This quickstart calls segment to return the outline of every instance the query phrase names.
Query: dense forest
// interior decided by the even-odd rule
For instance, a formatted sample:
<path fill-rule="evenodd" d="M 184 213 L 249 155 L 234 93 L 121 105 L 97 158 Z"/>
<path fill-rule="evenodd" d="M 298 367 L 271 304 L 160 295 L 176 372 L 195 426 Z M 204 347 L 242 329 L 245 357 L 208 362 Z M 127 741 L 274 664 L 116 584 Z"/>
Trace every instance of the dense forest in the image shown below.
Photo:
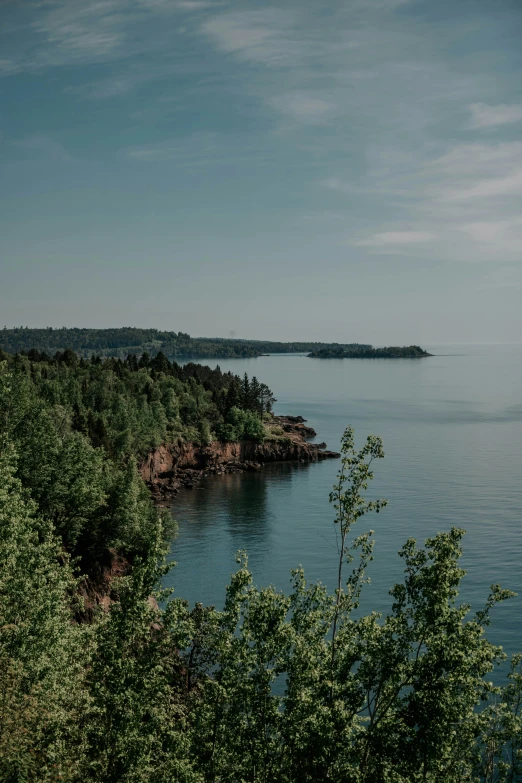
<path fill-rule="evenodd" d="M 109 548 L 116 547 L 128 556 L 146 551 L 150 510 L 147 492 L 137 473 L 135 461 L 160 444 L 189 441 L 204 444 L 214 440 L 263 440 L 265 433 L 263 418 L 271 409 L 274 399 L 271 390 L 255 378 L 240 377 L 197 364 L 178 365 L 159 353 L 152 359 L 144 353 L 139 360 L 131 354 L 126 360 L 94 357 L 86 361 L 69 350 L 51 356 L 32 350 L 26 355 L 0 354 L 5 376 L 10 378 L 1 398 L 3 425 L 21 459 L 16 474 L 42 512 L 47 515 L 71 554 L 82 557 L 86 567 L 95 568 L 98 557 L 105 561 Z M 137 504 L 133 510 L 127 506 L 129 502 Z"/>
<path fill-rule="evenodd" d="M 4 328 L 0 333 L 0 349 L 10 353 L 17 353 L 33 349 L 51 354 L 68 349 L 75 351 L 80 357 L 89 358 L 92 354 L 124 358 L 129 354 L 140 355 L 147 352 L 151 357 L 162 351 L 168 358 L 230 358 L 255 357 L 268 353 L 296 353 L 313 351 L 319 349 L 341 349 L 345 350 L 371 348 L 369 345 L 302 342 L 278 342 L 215 338 L 194 338 L 185 333 L 152 329 L 125 328 L 104 329 L 54 328 L 34 329 L 23 327 L 10 329 Z"/>
<path fill-rule="evenodd" d="M 379 348 L 365 347 L 359 347 L 352 349 L 347 349 L 343 347 L 335 348 L 323 348 L 312 351 L 308 356 L 312 358 L 421 358 L 431 356 L 430 354 L 418 346 L 413 345 L 411 346 L 395 346 Z"/>
<path fill-rule="evenodd" d="M 484 635 L 494 606 L 511 595 L 494 584 L 484 606 L 474 613 L 458 601 L 462 531 L 455 528 L 420 545 L 410 538 L 399 553 L 404 563 L 404 580 L 392 588 L 388 615 L 362 614 L 359 607 L 367 563 L 374 557 L 372 531 L 357 530 L 369 512 L 385 513 L 386 501 L 367 495 L 374 467 L 384 456 L 382 440 L 373 435 L 357 450 L 351 428 L 344 433 L 339 474 L 330 496 L 340 549 L 331 553 L 335 590 L 307 581 L 301 568 L 294 570 L 289 594 L 254 586 L 245 554 L 238 554 L 238 569 L 227 588 L 224 611 L 187 602 L 160 589 L 168 543 L 175 535 L 169 514 L 154 506 L 136 468 L 136 457 L 163 439 L 237 435 L 238 427 L 258 438 L 263 416 L 273 403 L 272 392 L 257 381 L 194 365 L 178 366 L 163 355 L 85 360 L 66 350 L 53 357 L 34 351 L 28 355 L 0 356 L 0 780 L 12 783 L 63 781 L 70 783 L 398 783 L 514 783 L 522 780 L 522 657 L 514 657 L 504 686 L 493 686 L 489 673 L 506 658 Z M 106 564 L 118 565 L 103 602 L 86 612 L 89 591 Z"/>

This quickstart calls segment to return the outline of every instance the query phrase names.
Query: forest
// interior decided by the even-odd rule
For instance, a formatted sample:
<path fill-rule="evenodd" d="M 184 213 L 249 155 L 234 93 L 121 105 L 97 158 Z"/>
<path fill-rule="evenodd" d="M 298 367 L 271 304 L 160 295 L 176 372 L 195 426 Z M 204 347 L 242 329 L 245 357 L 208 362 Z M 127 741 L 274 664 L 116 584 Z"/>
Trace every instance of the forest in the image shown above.
<path fill-rule="evenodd" d="M 352 350 L 341 347 L 337 348 L 322 348 L 310 352 L 309 357 L 314 358 L 420 358 L 432 356 L 417 345 L 410 346 L 393 346 L 380 348 L 364 347 L 357 347 Z"/>
<path fill-rule="evenodd" d="M 227 588 L 224 610 L 188 602 L 161 589 L 169 544 L 175 549 L 175 526 L 169 513 L 154 505 L 137 469 L 137 459 L 154 445 L 175 438 L 262 437 L 263 418 L 274 402 L 273 393 L 259 381 L 195 365 L 178 366 L 164 355 L 86 360 L 68 349 L 53 356 L 34 350 L 25 355 L 0 355 L 0 781 L 65 781 L 72 783 L 303 783 L 411 783 L 512 783 L 522 780 L 522 656 L 507 661 L 501 648 L 490 643 L 486 634 L 497 604 L 513 594 L 494 584 L 482 607 L 473 610 L 458 600 L 459 585 L 465 574 L 459 564 L 464 531 L 456 527 L 422 543 L 409 538 L 399 553 L 404 565 L 404 581 L 390 587 L 391 606 L 387 615 L 360 612 L 361 593 L 367 589 L 366 567 L 375 555 L 372 531 L 364 524 L 369 513 L 385 513 L 386 500 L 371 496 L 371 480 L 385 452 L 381 438 L 372 435 L 358 448 L 351 428 L 342 436 L 340 470 L 330 496 L 340 549 L 332 552 L 333 589 L 308 581 L 301 567 L 294 570 L 289 594 L 253 584 L 246 553 L 238 553 L 238 567 Z M 115 562 L 118 567 L 100 602 L 92 604 L 92 588 L 103 589 L 102 570 Z M 494 686 L 491 672 L 503 665 L 505 683 Z"/>
<path fill-rule="evenodd" d="M 40 329 L 24 327 L 0 330 L 0 350 L 14 354 L 33 349 L 51 354 L 69 349 L 86 359 L 93 355 L 126 358 L 128 354 L 140 355 L 147 352 L 151 357 L 161 352 L 169 358 L 236 358 L 255 357 L 268 353 L 302 353 L 322 349 L 344 350 L 372 348 L 368 345 L 307 342 L 285 342 L 216 338 L 194 338 L 184 332 L 164 331 L 126 327 L 109 329 L 51 328 Z"/>
<path fill-rule="evenodd" d="M 265 436 L 264 415 L 270 412 L 274 401 L 271 390 L 255 378 L 240 377 L 196 364 L 177 365 L 160 353 L 151 359 L 145 354 L 138 360 L 131 354 L 127 360 L 93 357 L 86 361 L 69 350 L 50 356 L 33 350 L 27 355 L 0 355 L 5 377 L 10 376 L 9 385 L 4 387 L 0 409 L 12 443 L 20 457 L 17 475 L 40 509 L 52 522 L 55 530 L 73 556 L 80 557 L 88 570 L 96 569 L 98 558 L 104 563 L 111 546 L 128 556 L 145 552 L 152 511 L 146 489 L 137 472 L 136 462 L 161 443 L 190 442 L 205 444 L 213 440 L 262 440 Z"/>

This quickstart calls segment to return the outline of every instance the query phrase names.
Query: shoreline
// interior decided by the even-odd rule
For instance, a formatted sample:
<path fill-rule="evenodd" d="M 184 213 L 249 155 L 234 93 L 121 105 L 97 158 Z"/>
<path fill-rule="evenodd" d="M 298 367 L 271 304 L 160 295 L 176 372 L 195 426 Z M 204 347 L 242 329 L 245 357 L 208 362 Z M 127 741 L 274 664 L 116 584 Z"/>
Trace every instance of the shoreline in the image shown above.
<path fill-rule="evenodd" d="M 171 503 L 182 488 L 191 489 L 202 479 L 209 476 L 258 471 L 266 464 L 281 462 L 308 463 L 339 458 L 339 453 L 326 449 L 326 443 L 310 443 L 308 439 L 316 436 L 315 430 L 307 426 L 302 416 L 274 416 L 272 422 L 283 434 L 264 441 L 211 442 L 207 445 L 196 444 L 192 442 L 165 444 L 151 451 L 139 466 L 139 472 L 148 486 L 155 502 Z"/>

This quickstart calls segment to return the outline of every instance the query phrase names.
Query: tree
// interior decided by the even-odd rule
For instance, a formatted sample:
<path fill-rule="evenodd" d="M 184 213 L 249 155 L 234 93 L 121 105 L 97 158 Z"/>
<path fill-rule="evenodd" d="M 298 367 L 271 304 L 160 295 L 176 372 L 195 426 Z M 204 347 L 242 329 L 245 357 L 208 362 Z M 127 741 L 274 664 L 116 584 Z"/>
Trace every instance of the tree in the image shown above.
<path fill-rule="evenodd" d="M 202 420 L 199 426 L 199 440 L 200 444 L 205 445 L 205 446 L 210 444 L 212 439 L 211 434 L 210 425 L 209 427 L 208 421 Z"/>
<path fill-rule="evenodd" d="M 261 389 L 260 384 L 257 378 L 254 375 L 251 380 L 249 394 L 249 405 L 250 409 L 257 413 L 261 418 L 263 412 L 261 402 Z"/>
<path fill-rule="evenodd" d="M 366 497 L 375 462 L 384 456 L 381 439 L 371 435 L 358 451 L 351 428 L 343 435 L 341 467 L 331 495 L 338 537 L 335 589 L 307 582 L 302 568 L 294 570 L 291 594 L 255 587 L 244 554 L 229 586 L 223 612 L 198 605 L 193 609 L 158 589 L 164 566 L 168 513 L 155 508 L 136 467 L 136 456 L 174 431 L 204 438 L 215 420 L 232 439 L 264 437 L 258 411 L 233 405 L 221 419 L 210 397 L 218 390 L 232 399 L 241 391 L 240 379 L 194 365 L 158 373 L 117 361 L 69 363 L 40 356 L 7 358 L 0 366 L 0 779 L 18 783 L 48 781 L 128 783 L 298 783 L 519 783 L 522 777 L 522 676 L 520 656 L 514 658 L 506 686 L 494 688 L 487 675 L 505 656 L 484 636 L 493 607 L 511 594 L 494 584 L 483 609 L 474 614 L 458 601 L 462 529 L 438 534 L 420 546 L 411 538 L 400 551 L 405 566 L 405 580 L 391 589 L 392 606 L 385 616 L 361 612 L 360 599 L 367 582 L 366 568 L 373 555 L 372 530 L 352 537 L 354 527 L 368 512 L 384 509 L 385 501 Z M 74 561 L 104 593 L 105 610 L 82 612 L 68 549 L 78 556 Z M 94 579 L 112 557 L 126 558 L 125 576 L 109 584 Z M 104 442 L 97 447 L 75 427 L 101 420 Z"/>
<path fill-rule="evenodd" d="M 260 391 L 261 411 L 269 413 L 272 411 L 273 404 L 277 401 L 272 392 L 270 388 L 266 384 L 260 383 Z"/>
<path fill-rule="evenodd" d="M 241 385 L 238 379 L 234 378 L 228 386 L 226 395 L 225 414 L 226 416 L 230 411 L 233 407 L 239 407 L 241 402 Z"/>
<path fill-rule="evenodd" d="M 241 407 L 248 410 L 251 406 L 250 382 L 246 371 L 241 382 Z"/>
<path fill-rule="evenodd" d="M 35 504 L 29 500 L 15 476 L 17 456 L 12 444 L 3 445 L 0 455 L 0 778 L 6 781 L 35 781 L 74 780 L 85 750 L 82 728 L 84 716 L 89 708 L 89 699 L 84 683 L 92 649 L 90 629 L 72 623 L 76 584 L 68 558 L 62 551 L 49 522 L 37 516 Z"/>
<path fill-rule="evenodd" d="M 369 511 L 381 511 L 385 501 L 367 501 L 363 494 L 372 477 L 371 462 L 383 456 L 381 439 L 372 438 L 356 453 L 351 429 L 343 436 L 341 470 L 331 498 L 336 508 L 340 536 L 337 589 L 331 594 L 320 584 L 307 585 L 302 569 L 295 570 L 293 592 L 287 597 L 271 588 L 257 590 L 244 558 L 230 585 L 224 611 L 205 619 L 210 649 L 206 671 L 194 672 L 202 697 L 195 705 L 194 756 L 206 781 L 250 780 L 281 783 L 332 781 L 336 783 L 422 783 L 453 783 L 519 780 L 520 718 L 522 679 L 515 662 L 511 683 L 497 712 L 480 708 L 496 691 L 485 677 L 503 657 L 501 649 L 489 643 L 483 633 L 493 606 L 511 595 L 494 585 L 483 610 L 470 616 L 468 606 L 457 604 L 458 586 L 464 574 L 458 563 L 463 530 L 454 529 L 428 540 L 422 549 L 409 539 L 400 554 L 405 564 L 405 582 L 392 588 L 393 607 L 384 619 L 374 613 L 363 617 L 357 612 L 367 564 L 373 555 L 371 532 L 360 534 L 350 546 L 347 538 L 354 523 Z M 351 563 L 357 553 L 358 560 L 341 587 L 342 565 Z M 274 689 L 276 682 L 285 683 L 283 692 Z M 183 658 L 190 675 L 191 656 Z"/>
<path fill-rule="evenodd" d="M 184 674 L 178 650 L 189 643 L 191 623 L 185 602 L 172 600 L 164 613 L 160 610 L 157 602 L 165 600 L 167 593 L 157 590 L 158 582 L 168 569 L 164 562 L 165 551 L 161 527 L 157 525 L 151 536 L 147 557 L 137 559 L 130 575 L 120 579 L 117 585 L 118 599 L 95 627 L 96 646 L 88 676 L 88 684 L 93 703 L 90 720 L 86 726 L 87 752 L 78 781 L 113 783 L 124 781 L 136 783 L 203 783 L 202 778 L 193 771 L 189 755 L 191 733 L 184 701 Z"/>

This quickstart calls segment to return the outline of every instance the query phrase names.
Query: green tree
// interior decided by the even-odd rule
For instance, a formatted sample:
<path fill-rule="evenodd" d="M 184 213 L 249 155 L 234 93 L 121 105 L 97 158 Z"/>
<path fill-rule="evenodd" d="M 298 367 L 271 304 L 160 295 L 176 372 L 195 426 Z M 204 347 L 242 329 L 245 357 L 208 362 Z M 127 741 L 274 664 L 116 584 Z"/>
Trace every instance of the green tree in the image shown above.
<path fill-rule="evenodd" d="M 167 569 L 164 563 L 165 552 L 161 530 L 157 525 L 151 540 L 148 556 L 137 559 L 130 575 L 120 579 L 117 585 L 118 599 L 95 627 L 96 646 L 88 677 L 88 685 L 92 700 L 91 718 L 87 726 L 87 751 L 79 780 L 109 783 L 131 782 L 136 783 L 201 783 L 201 777 L 194 772 L 189 757 L 191 731 L 186 709 L 184 689 L 185 678 L 178 650 L 189 644 L 191 624 L 185 602 L 172 600 L 164 613 L 160 610 L 157 602 L 165 599 L 167 595 L 156 587 Z"/>
<path fill-rule="evenodd" d="M 28 499 L 15 475 L 17 457 L 12 445 L 4 442 L 0 457 L 0 779 L 7 781 L 37 781 L 74 780 L 85 751 L 82 729 L 89 701 L 84 682 L 92 650 L 90 628 L 72 623 L 76 583 L 67 557 L 62 551 L 49 522 L 37 516 L 35 504 Z"/>
<path fill-rule="evenodd" d="M 261 408 L 262 412 L 271 413 L 274 403 L 277 401 L 272 392 L 270 388 L 266 384 L 260 383 L 260 394 Z"/>
<path fill-rule="evenodd" d="M 260 418 L 253 411 L 246 411 L 236 407 L 230 410 L 227 419 L 228 429 L 226 426 L 222 431 L 222 437 L 226 440 L 263 440 L 264 436 L 264 427 Z"/>
<path fill-rule="evenodd" d="M 518 780 L 520 740 L 520 677 L 516 661 L 508 690 L 498 692 L 485 677 L 503 657 L 501 649 L 489 643 L 484 634 L 492 607 L 512 594 L 494 586 L 483 610 L 471 616 L 469 606 L 457 604 L 459 582 L 464 574 L 458 563 L 462 530 L 454 529 L 428 540 L 422 549 L 409 539 L 400 554 L 405 564 L 405 582 L 392 588 L 393 608 L 385 618 L 375 613 L 360 616 L 359 599 L 366 581 L 365 570 L 373 551 L 371 532 L 361 534 L 349 546 L 347 537 L 354 523 L 368 512 L 381 510 L 385 501 L 367 501 L 363 493 L 372 477 L 371 462 L 383 456 L 381 439 L 370 437 L 361 450 L 355 452 L 352 431 L 347 429 L 342 443 L 343 463 L 332 495 L 340 534 L 340 564 L 353 564 L 346 580 L 331 594 L 320 584 L 307 584 L 301 568 L 294 572 L 293 592 L 287 597 L 271 588 L 257 590 L 245 562 L 231 581 L 224 611 L 204 620 L 211 649 L 206 670 L 194 672 L 202 695 L 194 709 L 197 742 L 193 749 L 198 768 L 207 781 L 308 781 L 422 783 L 453 783 Z M 506 699 L 494 708 L 482 709 L 491 696 Z M 187 654 L 185 661 L 190 678 L 191 658 Z"/>

